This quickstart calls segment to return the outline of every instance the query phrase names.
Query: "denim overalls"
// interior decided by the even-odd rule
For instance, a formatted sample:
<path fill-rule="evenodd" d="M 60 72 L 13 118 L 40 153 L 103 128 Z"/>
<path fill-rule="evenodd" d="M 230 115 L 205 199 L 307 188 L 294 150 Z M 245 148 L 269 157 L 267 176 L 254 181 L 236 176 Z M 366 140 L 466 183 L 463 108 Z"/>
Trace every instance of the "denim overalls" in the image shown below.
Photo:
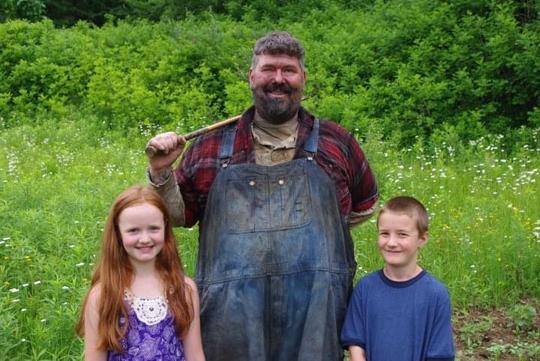
<path fill-rule="evenodd" d="M 339 333 L 345 315 L 346 305 L 351 289 L 355 266 L 351 236 L 344 218 L 340 214 L 334 183 L 312 158 L 317 151 L 319 120 L 315 119 L 313 129 L 303 149 L 309 156 L 273 166 L 265 166 L 254 164 L 229 164 L 232 154 L 236 127 L 225 129 L 220 155 L 221 168 L 209 192 L 200 238 L 196 280 L 198 284 L 201 298 L 201 324 L 204 350 L 208 361 L 318 361 L 341 360 L 343 355 L 339 342 Z"/>

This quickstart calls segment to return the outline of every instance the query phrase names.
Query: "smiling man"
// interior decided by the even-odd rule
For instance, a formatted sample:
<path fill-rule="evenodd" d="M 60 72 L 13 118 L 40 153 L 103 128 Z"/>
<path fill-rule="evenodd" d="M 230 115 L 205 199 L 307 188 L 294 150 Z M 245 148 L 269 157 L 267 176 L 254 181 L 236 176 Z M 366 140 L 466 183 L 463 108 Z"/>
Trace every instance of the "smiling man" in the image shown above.
<path fill-rule="evenodd" d="M 237 123 L 210 133 L 195 140 L 185 152 L 180 165 L 173 172 L 171 167 L 184 148 L 185 138 L 172 132 L 157 135 L 147 143 L 162 152 L 149 157 L 149 181 L 167 202 L 175 224 L 190 227 L 199 222 L 199 247 L 196 279 L 201 295 L 201 318 L 204 349 L 208 361 L 250 360 L 287 361 L 296 360 L 323 361 L 342 360 L 339 336 L 356 266 L 349 227 L 365 220 L 372 214 L 378 199 L 377 187 L 368 163 L 354 136 L 334 122 L 319 120 L 301 106 L 306 78 L 303 46 L 287 32 L 272 32 L 255 43 L 249 79 L 255 105 L 245 111 Z"/>
<path fill-rule="evenodd" d="M 261 54 L 254 58 L 252 67 L 249 73 L 250 86 L 252 90 L 256 110 L 256 114 L 270 122 L 275 124 L 279 124 L 296 118 L 300 104 L 306 77 L 306 73 L 296 57 L 284 54 Z"/>

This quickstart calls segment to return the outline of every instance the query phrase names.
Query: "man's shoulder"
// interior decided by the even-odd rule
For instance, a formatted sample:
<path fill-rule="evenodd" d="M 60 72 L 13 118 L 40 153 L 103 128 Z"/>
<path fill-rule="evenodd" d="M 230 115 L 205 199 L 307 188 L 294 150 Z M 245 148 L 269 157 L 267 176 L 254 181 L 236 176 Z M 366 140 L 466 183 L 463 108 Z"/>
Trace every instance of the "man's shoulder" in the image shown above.
<path fill-rule="evenodd" d="M 223 135 L 226 130 L 230 130 L 232 128 L 236 127 L 236 124 L 231 124 L 215 129 L 211 130 L 197 137 L 192 141 L 191 146 L 199 145 L 202 144 L 206 144 L 217 141 L 220 142 Z"/>
<path fill-rule="evenodd" d="M 197 161 L 202 158 L 209 158 L 207 157 L 215 158 L 217 157 L 222 141 L 224 132 L 234 127 L 236 125 L 228 125 L 228 126 L 210 131 L 207 133 L 197 137 L 191 143 L 186 151 L 186 155 L 190 158 L 193 158 L 193 161 Z"/>
<path fill-rule="evenodd" d="M 334 121 L 327 119 L 320 119 L 320 131 L 321 135 L 329 135 L 347 138 L 352 137 L 352 135 L 350 131 L 338 123 Z"/>
<path fill-rule="evenodd" d="M 337 136 L 350 137 L 351 133 L 344 127 L 338 123 L 330 119 L 323 118 L 316 116 L 312 114 L 304 108 L 300 108 L 299 113 L 299 121 L 307 127 L 311 128 L 313 123 L 314 119 L 319 119 L 319 131 L 322 136 L 328 135 Z"/>
<path fill-rule="evenodd" d="M 234 134 L 234 138 L 244 138 L 250 135 L 250 129 L 254 111 L 250 108 L 243 113 L 242 116 L 235 121 L 224 126 L 218 127 L 203 134 L 194 139 L 190 146 L 190 149 L 196 147 L 202 146 L 203 147 L 210 147 L 210 151 L 215 151 L 222 141 L 225 133 Z"/>

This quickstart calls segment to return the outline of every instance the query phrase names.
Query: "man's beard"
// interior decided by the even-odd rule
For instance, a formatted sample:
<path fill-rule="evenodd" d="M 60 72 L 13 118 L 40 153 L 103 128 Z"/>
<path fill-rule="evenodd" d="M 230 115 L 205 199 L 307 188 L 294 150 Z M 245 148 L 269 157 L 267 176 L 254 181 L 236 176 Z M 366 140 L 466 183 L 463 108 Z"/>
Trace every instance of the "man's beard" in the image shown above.
<path fill-rule="evenodd" d="M 254 101 L 255 107 L 260 116 L 267 121 L 274 124 L 280 124 L 289 120 L 295 116 L 299 108 L 303 92 L 303 88 L 294 88 L 286 84 L 271 83 L 265 86 L 261 86 L 252 88 L 252 94 Z M 274 91 L 280 91 L 288 95 L 286 98 L 275 98 L 267 94 L 267 93 Z"/>

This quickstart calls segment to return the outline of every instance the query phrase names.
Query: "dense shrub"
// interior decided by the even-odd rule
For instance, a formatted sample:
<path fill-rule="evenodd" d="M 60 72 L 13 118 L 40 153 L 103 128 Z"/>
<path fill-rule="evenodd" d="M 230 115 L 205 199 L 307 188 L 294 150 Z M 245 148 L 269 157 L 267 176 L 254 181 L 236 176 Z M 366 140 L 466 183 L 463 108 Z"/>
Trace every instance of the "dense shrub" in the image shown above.
<path fill-rule="evenodd" d="M 317 41 L 326 45 L 318 50 L 323 53 L 316 63 L 310 62 L 312 90 L 316 97 L 316 108 L 321 107 L 333 117 L 342 120 L 349 128 L 356 127 L 358 118 L 363 126 L 376 121 L 386 134 L 392 134 L 404 143 L 411 144 L 417 136 L 427 137 L 436 129 L 455 129 L 463 139 L 470 139 L 487 132 L 500 133 L 523 126 L 532 128 L 540 126 L 530 112 L 538 107 L 540 39 L 536 22 L 522 26 L 514 17 L 515 8 L 509 5 L 495 6 L 483 17 L 469 11 L 462 15 L 462 7 L 425 1 L 415 1 L 389 4 L 378 2 L 371 12 L 341 14 L 340 22 L 320 35 Z"/>
<path fill-rule="evenodd" d="M 147 23 L 107 25 L 99 29 L 83 23 L 72 29 L 55 29 L 50 21 L 31 24 L 20 21 L 10 22 L 0 26 L 0 37 L 5 44 L 0 51 L 0 62 L 3 66 L 0 85 L 0 110 L 4 115 L 4 126 L 13 124 L 14 114 L 50 111 L 65 111 L 66 106 L 98 114 L 110 128 L 125 128 L 135 126 L 142 122 L 166 124 L 186 119 L 193 123 L 186 126 L 194 126 L 206 119 L 211 121 L 222 115 L 227 103 L 227 92 L 238 86 L 239 79 L 245 79 L 249 61 L 249 48 L 254 37 L 253 32 L 246 27 L 226 21 L 206 21 L 202 31 L 200 22 L 193 19 L 180 24 L 171 22 L 152 25 Z"/>
<path fill-rule="evenodd" d="M 377 132 L 404 145 L 444 134 L 466 141 L 490 133 L 511 133 L 513 129 L 535 129 L 540 126 L 538 100 L 540 85 L 540 22 L 537 18 L 538 9 L 512 1 L 447 2 L 422 0 L 395 2 L 374 1 L 344 2 L 318 1 L 311 7 L 299 0 L 283 7 L 281 2 L 250 2 L 249 6 L 239 1 L 242 22 L 210 13 L 188 17 L 181 21 L 137 22 L 112 21 L 99 28 L 82 22 L 71 28 L 58 29 L 48 20 L 35 23 L 12 21 L 0 25 L 0 120 L 5 128 L 29 118 L 18 116 L 50 112 L 61 116 L 79 111 L 95 114 L 107 128 L 125 129 L 143 125 L 161 125 L 183 131 L 241 112 L 250 102 L 250 92 L 246 80 L 251 48 L 256 38 L 268 30 L 285 28 L 302 40 L 307 50 L 308 81 L 306 106 L 321 116 L 331 118 L 360 133 Z M 296 3 L 297 21 L 291 21 L 284 10 Z M 274 6 L 276 21 L 265 16 Z M 265 10 L 249 12 L 258 7 Z M 229 2 L 229 12 L 235 3 Z M 520 130 L 514 134 L 527 134 Z"/>

